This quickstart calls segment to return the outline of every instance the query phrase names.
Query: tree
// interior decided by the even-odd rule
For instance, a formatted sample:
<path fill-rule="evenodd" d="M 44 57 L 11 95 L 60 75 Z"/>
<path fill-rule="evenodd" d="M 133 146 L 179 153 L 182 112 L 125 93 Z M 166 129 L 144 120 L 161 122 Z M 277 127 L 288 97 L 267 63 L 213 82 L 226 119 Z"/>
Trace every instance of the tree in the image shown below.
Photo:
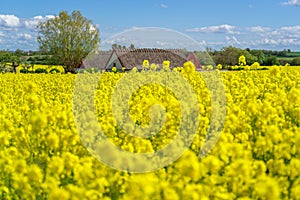
<path fill-rule="evenodd" d="M 122 45 L 114 43 L 114 44 L 111 45 L 112 50 L 116 50 L 114 49 L 119 50 L 125 50 L 130 49 L 131 50 L 135 49 L 135 45 L 131 43 L 129 47 L 127 47 L 124 45 Z"/>
<path fill-rule="evenodd" d="M 129 49 L 135 49 L 135 45 L 131 43 L 129 47 Z"/>
<path fill-rule="evenodd" d="M 112 44 L 112 49 L 115 50 L 113 49 L 118 49 L 118 44 Z"/>
<path fill-rule="evenodd" d="M 279 65 L 280 64 L 277 57 L 273 56 L 269 56 L 271 57 L 267 57 L 265 60 L 264 65 L 267 66 Z"/>
<path fill-rule="evenodd" d="M 251 55 L 255 56 L 257 58 L 256 63 L 257 61 L 260 65 L 263 64 L 263 63 L 265 59 L 265 55 L 262 50 L 251 50 Z"/>
<path fill-rule="evenodd" d="M 94 50 L 96 50 L 99 44 L 99 32 L 97 28 L 92 24 L 92 21 L 82 16 L 81 11 L 73 11 L 71 15 L 64 11 L 59 13 L 59 15 L 44 22 L 41 22 L 38 24 L 39 34 L 37 39 L 40 45 L 40 49 L 53 55 L 55 59 L 63 64 L 66 72 L 75 72 L 75 69 L 80 67 L 83 60 L 88 54 Z"/>
<path fill-rule="evenodd" d="M 243 50 L 243 49 L 238 48 L 231 46 L 227 47 L 223 47 L 220 51 L 216 51 L 212 53 L 210 53 L 213 57 L 215 63 L 218 63 L 224 65 L 224 67 L 229 66 L 233 66 L 239 64 L 238 60 L 241 55 L 245 56 L 248 65 L 252 65 L 253 63 L 258 61 L 258 57 L 257 56 L 250 53 L 253 51 L 248 48 Z"/>
<path fill-rule="evenodd" d="M 246 48 L 245 50 L 241 50 L 239 51 L 239 55 L 242 56 L 242 55 L 245 56 L 246 60 L 248 65 L 252 65 L 253 63 L 258 61 L 258 58 L 254 55 L 249 52 L 251 50 L 249 49 L 247 50 Z"/>
<path fill-rule="evenodd" d="M 214 62 L 220 64 L 227 66 L 232 66 L 238 64 L 238 59 L 240 55 L 240 52 L 241 50 L 232 46 L 228 46 L 230 47 L 223 47 L 219 52 L 215 52 L 213 58 L 214 58 Z"/>
<path fill-rule="evenodd" d="M 20 49 L 16 49 L 14 53 L 16 56 L 20 57 L 25 53 Z"/>
<path fill-rule="evenodd" d="M 13 55 L 11 52 L 7 51 L 0 51 L 0 62 L 6 63 L 7 62 L 11 62 L 11 59 Z"/>
<path fill-rule="evenodd" d="M 291 64 L 293 66 L 300 66 L 300 57 L 295 57 L 297 58 L 292 59 Z"/>

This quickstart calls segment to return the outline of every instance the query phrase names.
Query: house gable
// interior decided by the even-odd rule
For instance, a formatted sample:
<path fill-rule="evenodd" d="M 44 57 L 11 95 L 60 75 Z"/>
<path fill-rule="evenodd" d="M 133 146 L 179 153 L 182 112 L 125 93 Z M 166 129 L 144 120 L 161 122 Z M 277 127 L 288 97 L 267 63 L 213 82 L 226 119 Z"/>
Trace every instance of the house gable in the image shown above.
<path fill-rule="evenodd" d="M 202 70 L 202 67 L 199 61 L 195 55 L 194 53 L 189 53 L 188 57 L 187 55 L 187 60 L 193 62 L 196 68 L 196 70 Z"/>
<path fill-rule="evenodd" d="M 106 71 L 112 71 L 112 68 L 115 67 L 116 67 L 118 71 L 122 71 L 123 66 L 116 52 L 117 51 L 113 51 L 110 58 L 107 63 L 106 66 Z"/>

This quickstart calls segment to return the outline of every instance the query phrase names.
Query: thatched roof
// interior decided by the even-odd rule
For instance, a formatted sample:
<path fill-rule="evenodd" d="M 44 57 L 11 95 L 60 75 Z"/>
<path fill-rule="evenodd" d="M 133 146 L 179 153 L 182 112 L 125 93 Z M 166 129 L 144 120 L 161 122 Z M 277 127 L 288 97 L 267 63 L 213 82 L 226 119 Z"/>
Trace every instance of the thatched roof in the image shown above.
<path fill-rule="evenodd" d="M 95 68 L 100 70 L 104 70 L 106 67 L 107 63 L 109 60 L 111 56 L 113 51 L 99 51 L 94 54 L 89 55 L 83 62 L 82 68 L 86 69 L 87 68 Z"/>
<path fill-rule="evenodd" d="M 169 60 L 170 62 L 171 68 L 182 66 L 188 60 L 193 62 L 196 66 L 197 70 L 201 69 L 201 65 L 193 53 L 189 53 L 185 51 L 178 49 L 149 49 L 146 48 L 142 49 L 116 49 L 108 51 L 98 51 L 97 53 L 89 55 L 83 62 L 81 69 L 93 68 L 101 70 L 109 70 L 109 64 L 115 62 L 114 59 L 118 59 L 119 63 L 127 70 L 131 70 L 134 66 L 141 70 L 142 64 L 144 60 L 149 60 L 150 65 L 152 63 L 162 65 L 163 61 Z"/>
<path fill-rule="evenodd" d="M 119 50 L 121 49 L 115 49 L 114 51 L 116 54 L 123 67 L 127 69 L 131 69 L 134 67 L 140 68 L 144 60 L 149 60 L 149 63 L 153 63 L 161 65 L 165 60 L 169 60 L 170 62 L 171 68 L 182 66 L 187 60 L 185 55 L 183 51 L 182 50 L 174 49 L 125 49 Z"/>

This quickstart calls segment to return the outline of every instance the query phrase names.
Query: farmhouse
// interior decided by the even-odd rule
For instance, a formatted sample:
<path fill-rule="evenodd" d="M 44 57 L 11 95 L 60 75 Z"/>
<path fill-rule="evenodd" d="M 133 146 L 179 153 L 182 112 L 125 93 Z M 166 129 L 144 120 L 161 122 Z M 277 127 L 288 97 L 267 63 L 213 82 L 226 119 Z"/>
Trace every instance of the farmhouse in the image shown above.
<path fill-rule="evenodd" d="M 90 54 L 83 62 L 80 68 L 81 70 L 84 69 L 95 68 L 101 71 L 106 69 L 106 65 L 112 54 L 112 51 L 99 51 L 94 54 Z"/>
<path fill-rule="evenodd" d="M 142 64 L 144 60 L 148 60 L 150 64 L 154 63 L 159 65 L 159 69 L 161 69 L 163 61 L 169 60 L 171 69 L 177 67 L 183 66 L 186 61 L 192 61 L 195 65 L 197 70 L 201 70 L 201 66 L 195 55 L 192 53 L 186 53 L 185 51 L 177 49 L 149 49 L 143 48 L 145 49 L 115 49 L 112 51 L 99 51 L 97 54 L 93 55 L 84 61 L 82 68 L 96 68 L 100 70 L 112 71 L 112 67 L 116 67 L 119 72 L 123 70 L 128 71 L 135 67 L 139 70 L 142 70 Z"/>

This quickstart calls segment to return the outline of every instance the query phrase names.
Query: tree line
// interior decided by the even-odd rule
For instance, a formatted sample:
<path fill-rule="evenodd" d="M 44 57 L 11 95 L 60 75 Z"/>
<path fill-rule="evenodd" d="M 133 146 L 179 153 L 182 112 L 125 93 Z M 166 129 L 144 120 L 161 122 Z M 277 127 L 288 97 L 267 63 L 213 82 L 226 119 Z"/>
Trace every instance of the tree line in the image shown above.
<path fill-rule="evenodd" d="M 262 49 L 261 50 L 257 49 L 250 50 L 249 48 L 244 49 L 238 48 L 231 46 L 227 47 L 224 47 L 219 50 L 214 50 L 207 48 L 205 52 L 195 52 L 195 54 L 199 59 L 203 53 L 208 53 L 212 59 L 202 60 L 202 65 L 210 65 L 214 63 L 217 64 L 221 64 L 224 66 L 231 66 L 238 65 L 238 58 L 243 55 L 245 56 L 248 65 L 251 65 L 256 62 L 263 66 L 282 65 L 286 65 L 287 63 L 294 66 L 300 66 L 300 52 L 294 52 L 285 49 L 281 51 L 266 50 Z"/>
<path fill-rule="evenodd" d="M 206 66 L 209 65 L 220 64 L 225 67 L 230 66 L 239 65 L 238 58 L 243 55 L 245 56 L 247 64 L 251 66 L 254 62 L 258 62 L 261 66 L 284 65 L 289 64 L 293 66 L 300 66 L 300 52 L 293 52 L 289 50 L 276 51 L 263 49 L 259 50 L 255 49 L 251 50 L 249 48 L 243 49 L 238 48 L 231 46 L 225 47 L 219 50 L 206 49 L 206 51 L 195 51 L 194 53 L 201 62 L 201 64 Z M 65 65 L 62 61 L 56 58 L 48 52 L 42 51 L 25 51 L 18 49 L 14 51 L 4 50 L 0 50 L 0 71 L 14 71 L 14 67 L 15 67 L 21 64 L 26 66 L 31 65 L 37 64 L 52 65 Z M 135 49 L 134 45 L 132 44 L 128 47 L 122 46 L 117 44 L 113 44 L 111 49 Z"/>
<path fill-rule="evenodd" d="M 39 51 L 23 51 L 19 49 L 15 51 L 4 50 L 0 51 L 0 71 L 4 71 L 8 69 L 13 72 L 19 64 L 30 65 L 38 64 L 53 65 L 60 65 L 64 66 L 65 72 L 75 72 L 81 65 L 83 60 L 89 53 L 98 49 L 100 42 L 99 30 L 97 28 L 90 20 L 81 15 L 80 11 L 73 11 L 70 15 L 63 10 L 59 15 L 46 21 L 40 22 L 37 27 L 38 33 L 37 40 L 39 44 Z M 195 51 L 194 53 L 202 65 L 215 65 L 222 64 L 224 67 L 238 65 L 238 58 L 243 55 L 246 59 L 247 64 L 251 65 L 256 62 L 263 66 L 280 65 L 291 64 L 289 65 L 300 66 L 300 52 L 291 52 L 291 50 L 276 51 L 251 49 L 248 48 L 242 49 L 231 46 L 217 50 L 213 50 L 207 47 L 206 51 Z M 133 44 L 128 47 L 116 44 L 112 44 L 112 49 L 122 49 L 127 48 L 132 49 L 136 48 Z"/>

